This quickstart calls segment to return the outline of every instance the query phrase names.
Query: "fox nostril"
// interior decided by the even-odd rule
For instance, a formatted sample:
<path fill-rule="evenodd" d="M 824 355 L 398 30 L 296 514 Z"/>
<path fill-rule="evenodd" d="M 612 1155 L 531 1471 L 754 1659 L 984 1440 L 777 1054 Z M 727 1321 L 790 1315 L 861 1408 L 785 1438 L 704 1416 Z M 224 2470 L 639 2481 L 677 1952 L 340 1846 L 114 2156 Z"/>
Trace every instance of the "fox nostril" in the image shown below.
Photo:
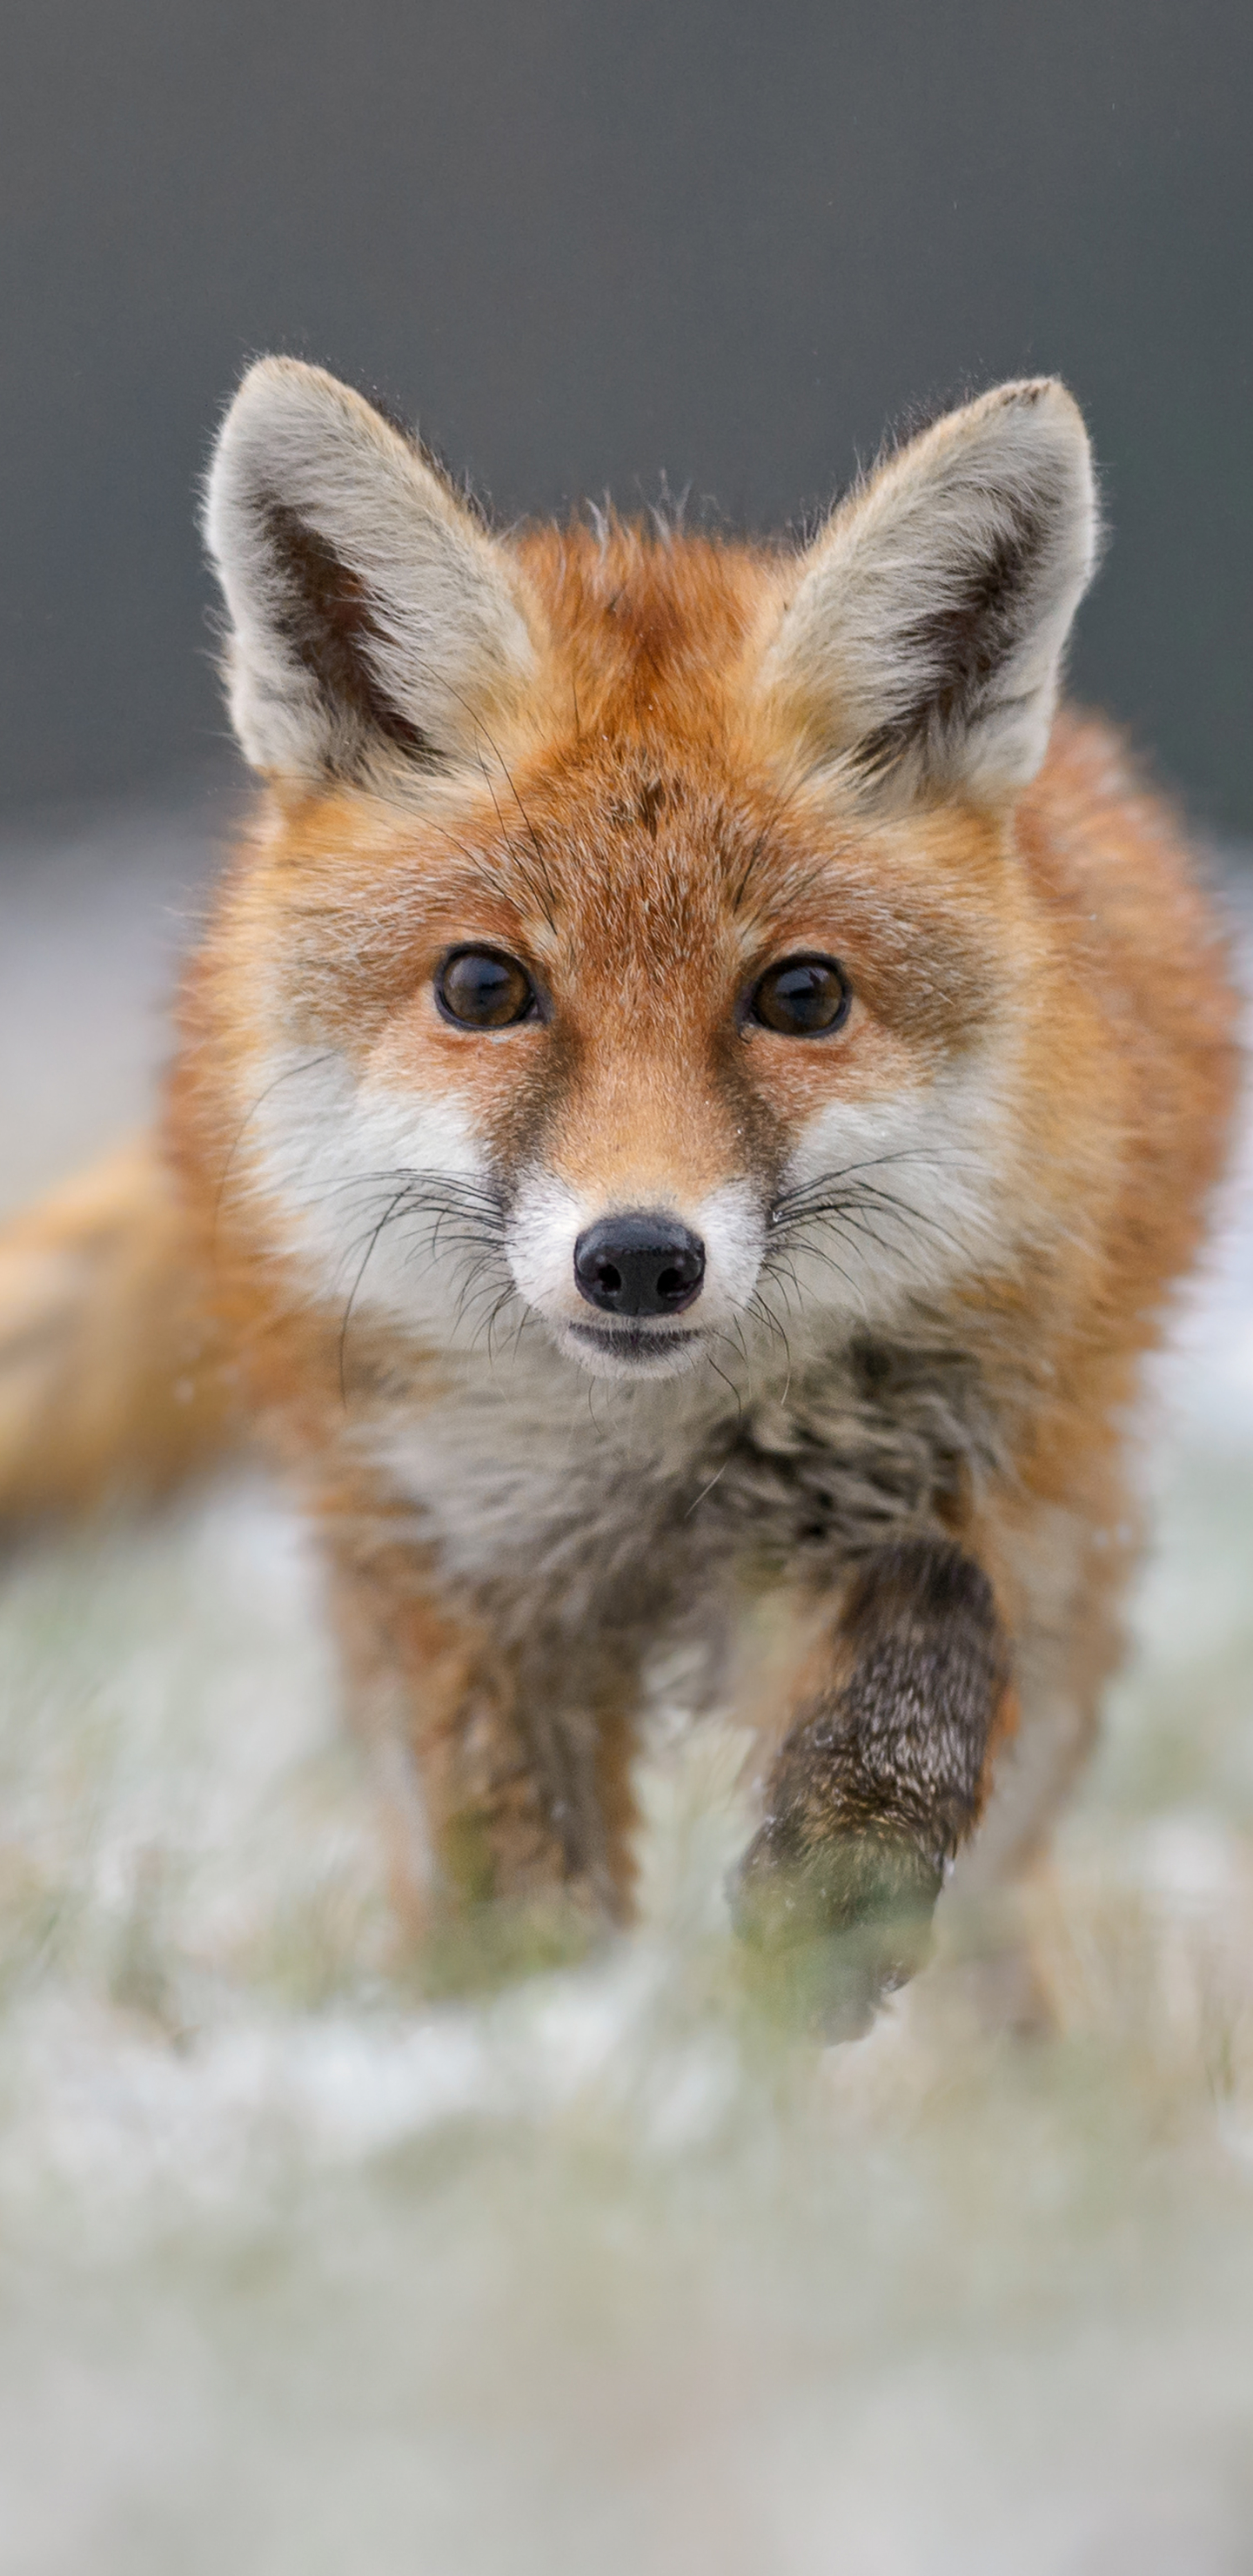
<path fill-rule="evenodd" d="M 667 1212 L 630 1212 L 600 1220 L 579 1238 L 574 1251 L 575 1280 L 581 1296 L 604 1311 L 634 1317 L 677 1313 L 691 1304 L 699 1292 L 705 1269 L 705 1250 L 698 1237 Z"/>

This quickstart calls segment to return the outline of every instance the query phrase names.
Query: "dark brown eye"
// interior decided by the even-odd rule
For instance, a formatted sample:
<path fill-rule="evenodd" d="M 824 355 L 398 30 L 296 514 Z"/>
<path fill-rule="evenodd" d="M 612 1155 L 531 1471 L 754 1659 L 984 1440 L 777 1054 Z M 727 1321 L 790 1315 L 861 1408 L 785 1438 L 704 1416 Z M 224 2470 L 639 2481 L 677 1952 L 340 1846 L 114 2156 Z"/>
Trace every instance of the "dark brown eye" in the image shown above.
<path fill-rule="evenodd" d="M 537 1007 L 535 990 L 525 966 L 507 955 L 487 947 L 464 947 L 453 951 L 440 967 L 435 980 L 436 1000 L 445 1017 L 459 1026 L 478 1029 L 503 1029 L 529 1018 Z"/>
<path fill-rule="evenodd" d="M 839 962 L 822 956 L 801 955 L 784 959 L 766 971 L 752 991 L 748 1005 L 748 1017 L 777 1033 L 797 1037 L 829 1035 L 843 1023 L 851 1003 L 851 990 Z"/>

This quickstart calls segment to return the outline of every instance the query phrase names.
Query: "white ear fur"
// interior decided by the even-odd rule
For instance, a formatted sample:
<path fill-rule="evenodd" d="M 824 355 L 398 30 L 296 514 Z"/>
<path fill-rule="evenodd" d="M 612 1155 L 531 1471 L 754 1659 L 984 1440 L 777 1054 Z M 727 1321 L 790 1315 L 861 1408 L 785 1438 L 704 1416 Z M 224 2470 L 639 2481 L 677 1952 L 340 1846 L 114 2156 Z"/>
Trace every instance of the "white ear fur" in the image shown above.
<path fill-rule="evenodd" d="M 518 577 L 508 560 L 412 444 L 358 395 L 321 370 L 289 359 L 270 357 L 251 367 L 224 421 L 209 477 L 203 526 L 232 621 L 228 666 L 231 714 L 246 757 L 261 770 L 305 780 L 435 769 L 480 754 L 481 732 L 519 694 L 536 661 Z"/>
<path fill-rule="evenodd" d="M 1098 521 L 1091 453 L 1081 414 L 1057 379 L 1008 383 L 938 422 L 894 455 L 836 513 L 812 549 L 765 662 L 765 685 L 792 705 L 823 758 L 840 760 L 871 792 L 894 799 L 947 789 L 992 801 L 1026 784 L 1045 755 L 1069 627 L 1096 563 Z"/>

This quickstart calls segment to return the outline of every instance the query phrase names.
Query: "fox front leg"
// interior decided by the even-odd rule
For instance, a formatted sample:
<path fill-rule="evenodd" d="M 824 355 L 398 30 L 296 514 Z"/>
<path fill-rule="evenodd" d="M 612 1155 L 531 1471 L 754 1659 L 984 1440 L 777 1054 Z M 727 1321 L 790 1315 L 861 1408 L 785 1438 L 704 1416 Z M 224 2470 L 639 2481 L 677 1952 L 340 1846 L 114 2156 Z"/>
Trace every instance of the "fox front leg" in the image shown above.
<path fill-rule="evenodd" d="M 630 1910 L 634 1813 L 631 1791 L 635 1676 L 629 1655 L 588 1644 L 580 1661 L 571 1649 L 505 1646 L 490 1615 L 475 1617 L 446 1598 L 424 1555 L 400 1541 L 388 1543 L 368 1521 L 359 1540 L 340 1524 L 328 1536 L 332 1613 L 350 1715 L 369 1752 L 380 1790 L 390 1885 L 397 1917 L 410 1937 L 457 1945 L 490 1976 L 495 1961 L 576 1942 Z"/>
<path fill-rule="evenodd" d="M 767 1783 L 766 1816 L 740 1867 L 732 1897 L 739 1929 L 802 1976 L 804 2001 L 831 2038 L 854 2038 L 868 2027 L 878 2004 L 922 1967 L 931 1949 L 931 1914 L 949 1863 L 979 1817 L 991 1740 L 1008 1682 L 1009 1660 L 989 1581 L 978 1565 L 950 1541 L 922 1539 L 886 1546 L 861 1564 L 831 1641 L 834 1671 L 790 1727 Z"/>

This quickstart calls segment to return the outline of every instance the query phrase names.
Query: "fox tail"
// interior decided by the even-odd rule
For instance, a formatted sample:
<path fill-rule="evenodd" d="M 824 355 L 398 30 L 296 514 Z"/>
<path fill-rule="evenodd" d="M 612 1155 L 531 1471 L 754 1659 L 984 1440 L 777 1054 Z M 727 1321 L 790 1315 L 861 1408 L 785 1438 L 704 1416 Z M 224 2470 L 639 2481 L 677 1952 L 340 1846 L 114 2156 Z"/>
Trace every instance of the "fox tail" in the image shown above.
<path fill-rule="evenodd" d="M 197 1265 L 189 1228 L 153 1138 L 121 1149 L 0 1229 L 0 1523 L 83 1516 L 115 1503 L 143 1504 L 207 1467 L 232 1443 L 228 1393 L 197 1298 Z"/>

